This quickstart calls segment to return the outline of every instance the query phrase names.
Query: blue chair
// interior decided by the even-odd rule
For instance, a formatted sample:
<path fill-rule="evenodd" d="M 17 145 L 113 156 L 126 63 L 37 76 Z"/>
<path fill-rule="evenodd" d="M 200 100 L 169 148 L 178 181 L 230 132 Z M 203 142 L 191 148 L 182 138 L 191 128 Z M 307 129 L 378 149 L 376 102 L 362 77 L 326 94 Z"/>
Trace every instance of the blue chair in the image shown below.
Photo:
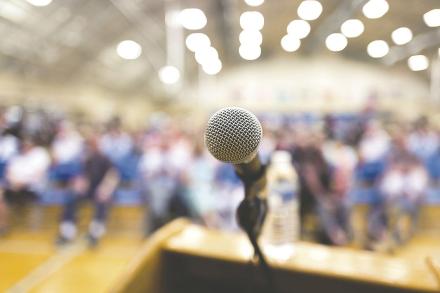
<path fill-rule="evenodd" d="M 121 181 L 128 182 L 134 181 L 137 178 L 138 174 L 138 167 L 140 160 L 140 155 L 135 153 L 136 152 L 131 152 L 119 160 L 115 162 L 114 163 L 114 164 L 118 171 L 121 179 Z"/>
<path fill-rule="evenodd" d="M 386 162 L 382 160 L 372 162 L 364 163 L 358 166 L 355 173 L 357 180 L 359 180 L 365 182 L 372 183 L 376 181 L 384 172 L 386 167 Z"/>
<path fill-rule="evenodd" d="M 349 197 L 353 204 L 361 204 L 376 205 L 381 203 L 382 201 L 382 197 L 380 192 L 377 187 L 356 187 L 350 191 L 349 196 Z"/>
<path fill-rule="evenodd" d="M 440 205 L 440 187 L 436 186 L 431 186 L 428 190 L 426 194 L 425 203 L 431 205 Z"/>
<path fill-rule="evenodd" d="M 113 201 L 115 204 L 122 205 L 139 205 L 142 201 L 142 192 L 140 187 L 138 183 L 139 179 L 139 172 L 140 155 L 134 152 L 132 152 L 117 162 L 115 162 L 115 167 L 117 168 L 121 181 L 121 183 L 115 191 Z"/>
<path fill-rule="evenodd" d="M 440 152 L 437 152 L 428 159 L 425 163 L 425 165 L 430 176 L 433 180 L 439 180 L 440 178 Z"/>

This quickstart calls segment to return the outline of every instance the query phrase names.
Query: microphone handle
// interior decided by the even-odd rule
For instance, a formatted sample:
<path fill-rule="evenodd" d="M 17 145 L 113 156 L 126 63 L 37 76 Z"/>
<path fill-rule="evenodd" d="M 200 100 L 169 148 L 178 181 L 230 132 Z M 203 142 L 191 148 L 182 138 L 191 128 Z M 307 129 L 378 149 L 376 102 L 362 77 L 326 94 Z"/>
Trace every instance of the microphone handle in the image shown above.
<path fill-rule="evenodd" d="M 245 198 L 248 198 L 258 196 L 263 199 L 267 198 L 266 185 L 266 166 L 261 164 L 258 154 L 249 162 L 241 164 L 234 164 L 234 168 L 237 175 L 240 178 L 244 185 L 245 193 Z"/>

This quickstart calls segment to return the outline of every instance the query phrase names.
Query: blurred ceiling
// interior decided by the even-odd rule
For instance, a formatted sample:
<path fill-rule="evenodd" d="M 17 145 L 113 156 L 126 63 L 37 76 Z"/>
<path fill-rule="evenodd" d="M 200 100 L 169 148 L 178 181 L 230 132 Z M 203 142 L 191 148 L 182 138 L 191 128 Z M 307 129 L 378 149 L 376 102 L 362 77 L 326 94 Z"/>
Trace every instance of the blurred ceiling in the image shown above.
<path fill-rule="evenodd" d="M 238 53 L 240 28 L 239 19 L 242 12 L 249 10 L 259 10 L 265 17 L 261 60 L 277 56 L 309 55 L 320 52 L 339 54 L 367 62 L 382 63 L 386 66 L 406 66 L 406 57 L 419 52 L 431 58 L 437 54 L 440 43 L 440 28 L 430 28 L 423 22 L 423 14 L 430 10 L 440 7 L 440 0 L 387 0 L 391 9 L 380 19 L 369 19 L 362 15 L 362 7 L 367 0 L 321 0 L 323 12 L 318 19 L 310 22 L 312 29 L 297 52 L 287 53 L 280 47 L 280 40 L 286 33 L 288 22 L 298 18 L 297 11 L 300 0 L 268 0 L 260 7 L 250 7 L 242 0 L 184 0 L 180 1 L 126 0 L 54 0 L 46 7 L 35 7 L 25 0 L 0 0 L 0 72 L 11 72 L 25 78 L 56 82 L 89 81 L 111 90 L 126 92 L 148 93 L 158 88 L 157 72 L 166 62 L 167 53 L 165 16 L 166 8 L 182 9 L 191 7 L 203 9 L 209 22 L 201 31 L 207 34 L 218 51 L 224 68 L 235 66 L 249 62 L 241 59 Z M 350 18 L 358 18 L 365 24 L 365 31 L 360 37 L 348 40 L 348 45 L 343 51 L 336 53 L 329 52 L 325 46 L 325 39 L 330 33 L 339 32 L 342 22 Z M 373 59 L 367 55 L 366 48 L 369 42 L 380 38 L 392 45 L 391 32 L 401 26 L 410 27 L 415 37 L 411 42 L 398 48 L 391 48 L 390 54 L 379 60 Z M 140 59 L 130 61 L 120 58 L 116 53 L 116 47 L 119 41 L 133 39 L 143 47 Z M 197 66 L 192 53 L 185 49 L 185 81 L 197 76 Z"/>

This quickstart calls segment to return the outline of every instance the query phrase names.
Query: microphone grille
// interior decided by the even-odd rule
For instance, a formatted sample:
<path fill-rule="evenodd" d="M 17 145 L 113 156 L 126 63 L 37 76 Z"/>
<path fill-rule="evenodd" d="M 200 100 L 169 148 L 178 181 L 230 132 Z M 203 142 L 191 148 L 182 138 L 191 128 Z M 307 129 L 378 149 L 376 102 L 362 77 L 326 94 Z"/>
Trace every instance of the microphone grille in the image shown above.
<path fill-rule="evenodd" d="M 205 134 L 205 143 L 210 153 L 217 159 L 221 161 L 236 164 L 246 163 L 253 159 L 257 152 L 258 146 L 262 137 L 262 127 L 256 116 L 250 112 L 244 109 L 236 107 L 228 107 L 218 111 L 209 119 Z"/>

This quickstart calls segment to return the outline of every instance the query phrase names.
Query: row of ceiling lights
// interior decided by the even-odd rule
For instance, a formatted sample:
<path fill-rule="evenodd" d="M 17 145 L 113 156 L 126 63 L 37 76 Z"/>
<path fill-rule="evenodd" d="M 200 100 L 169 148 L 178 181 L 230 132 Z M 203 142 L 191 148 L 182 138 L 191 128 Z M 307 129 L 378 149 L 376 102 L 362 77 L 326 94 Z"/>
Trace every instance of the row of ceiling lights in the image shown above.
<path fill-rule="evenodd" d="M 301 40 L 309 35 L 311 28 L 308 22 L 318 19 L 323 10 L 322 4 L 316 0 L 304 0 L 298 7 L 297 12 L 300 19 L 296 19 L 290 22 L 287 27 L 287 33 L 281 40 L 281 47 L 288 52 L 293 52 L 299 49 L 301 45 Z M 240 34 L 240 39 L 239 55 L 246 60 L 257 60 L 261 54 L 262 35 L 260 31 L 264 25 L 264 17 L 259 11 L 246 11 L 240 15 L 240 25 L 243 30 Z M 202 33 L 191 33 L 186 39 L 186 45 L 189 50 L 195 53 L 196 62 L 201 65 L 204 72 L 210 75 L 214 75 L 221 71 L 222 66 L 217 50 L 212 46 L 208 36 Z M 341 26 L 341 33 L 330 34 L 325 41 L 326 46 L 330 51 L 337 52 L 342 51 L 348 44 L 347 38 L 355 38 L 361 35 L 365 28 L 361 20 L 357 19 L 348 19 Z M 189 30 L 199 30 L 204 28 L 208 22 L 206 16 L 200 9 L 190 8 L 181 11 L 178 16 L 178 22 L 185 28 Z M 363 6 L 362 11 L 365 17 L 372 19 L 379 19 L 389 11 L 389 3 L 385 0 L 370 0 Z M 118 44 L 116 50 L 119 56 L 124 59 L 131 60 L 139 58 L 142 53 L 142 47 L 133 40 L 125 40 Z M 371 58 L 381 58 L 387 55 L 389 51 L 389 45 L 383 40 L 374 40 L 367 45 L 367 52 Z M 404 45 L 411 41 L 413 37 L 412 31 L 406 27 L 400 27 L 392 32 L 391 39 L 397 45 Z M 170 66 L 166 66 L 159 71 L 159 78 L 165 83 L 174 83 L 179 80 L 180 74 L 177 68 Z M 418 71 L 429 68 L 429 59 L 423 55 L 415 55 L 408 58 L 408 65 L 411 70 Z M 422 15 L 426 25 L 430 27 L 440 27 L 440 9 L 434 9 Z M 30 4 L 40 7 L 49 5 L 53 0 L 27 0 Z M 246 4 L 255 7 L 262 5 L 265 0 L 245 0 Z"/>
<path fill-rule="evenodd" d="M 371 58 L 380 58 L 384 57 L 388 54 L 390 50 L 389 46 L 387 42 L 383 40 L 376 40 L 369 43 L 367 47 L 367 52 Z M 395 45 L 403 45 L 409 43 L 413 38 L 413 33 L 409 28 L 405 27 L 401 27 L 394 30 L 391 34 L 391 38 Z M 413 71 L 421 71 L 427 69 L 429 66 L 429 59 L 424 55 L 414 55 L 409 57 L 407 61 L 408 67 Z M 436 27 L 440 26 L 440 9 L 434 9 L 429 11 L 423 15 L 423 19 L 425 23 L 428 27 Z M 379 0 L 385 2 L 385 0 Z M 388 8 L 388 4 L 386 3 L 386 4 Z"/>
<path fill-rule="evenodd" d="M 239 36 L 239 40 L 240 44 L 239 49 L 239 53 L 240 57 L 244 59 L 249 61 L 258 59 L 261 55 L 261 46 L 263 39 L 261 31 L 264 26 L 264 17 L 262 13 L 258 11 L 244 11 L 240 16 L 240 26 L 242 30 Z M 261 6 L 264 2 L 264 0 L 244 0 L 247 5 L 254 7 Z"/>
<path fill-rule="evenodd" d="M 323 9 L 321 3 L 316 0 L 304 0 L 299 6 L 297 11 L 300 18 L 290 22 L 287 27 L 287 33 L 281 40 L 281 45 L 284 50 L 288 52 L 293 52 L 299 49 L 301 44 L 301 39 L 305 38 L 310 32 L 310 24 L 306 21 L 312 21 L 317 19 L 321 14 Z M 325 41 L 326 46 L 330 51 L 337 52 L 344 50 L 348 44 L 348 38 L 354 38 L 358 37 L 364 32 L 365 28 L 361 20 L 357 19 L 348 19 L 340 27 L 341 32 L 329 34 Z M 389 9 L 389 3 L 385 0 L 370 0 L 363 6 L 362 11 L 364 16 L 370 19 L 378 19 L 385 15 Z M 376 40 L 369 43 L 367 47 L 367 52 L 371 58 L 381 58 L 387 55 L 389 51 L 389 45 L 383 40 Z M 393 31 L 391 35 L 392 41 L 397 45 L 404 45 L 411 41 L 413 37 L 412 31 L 406 27 L 400 27 Z M 412 71 L 418 71 L 426 69 L 429 65 L 429 61 L 427 57 L 423 55 L 417 55 L 408 58 L 408 65 Z M 434 9 L 424 14 L 423 18 L 426 25 L 430 27 L 435 27 L 440 26 L 440 9 Z"/>
<path fill-rule="evenodd" d="M 264 16 L 260 12 L 256 11 L 246 11 L 241 14 L 240 19 L 240 25 L 242 30 L 239 36 L 240 45 L 239 48 L 239 54 L 243 59 L 248 60 L 255 60 L 259 58 L 261 54 L 261 45 L 263 40 L 262 35 L 260 31 L 264 26 Z"/>
<path fill-rule="evenodd" d="M 304 0 L 299 6 L 297 11 L 300 19 L 296 19 L 290 22 L 287 27 L 287 33 L 281 40 L 281 45 L 286 52 L 293 52 L 299 49 L 301 45 L 301 40 L 307 37 L 311 31 L 311 27 L 308 21 L 317 20 L 322 13 L 323 8 L 320 2 L 316 0 Z M 264 26 L 264 17 L 259 11 L 246 11 L 241 14 L 240 19 L 241 32 L 239 38 L 240 42 L 239 53 L 244 60 L 257 60 L 261 54 L 262 35 L 260 31 Z M 217 74 L 222 68 L 222 64 L 218 56 L 217 50 L 211 46 L 211 41 L 207 35 L 199 32 L 188 34 L 185 42 L 188 49 L 195 53 L 195 58 L 198 64 L 202 66 L 204 72 L 211 75 Z M 356 38 L 364 32 L 365 28 L 361 20 L 357 19 L 348 19 L 341 26 L 341 33 L 330 34 L 325 41 L 327 47 L 330 51 L 337 52 L 342 51 L 348 44 L 347 38 Z M 188 30 L 199 30 L 204 28 L 208 22 L 206 16 L 200 9 L 190 8 L 181 11 L 178 18 L 179 23 Z M 385 15 L 389 11 L 389 6 L 386 0 L 371 0 L 363 6 L 362 11 L 365 17 L 372 19 L 377 19 Z M 131 60 L 140 57 L 142 50 L 141 46 L 133 41 L 127 40 L 120 43 L 117 48 L 117 52 L 122 58 Z M 376 40 L 369 43 L 367 47 L 367 53 L 373 58 L 383 58 L 389 51 L 389 45 L 384 40 Z M 391 37 L 395 45 L 402 45 L 411 41 L 413 36 L 412 31 L 406 27 L 401 27 L 392 32 Z M 166 66 L 160 70 L 159 76 L 162 81 L 169 84 L 177 82 L 181 75 L 176 67 Z M 429 65 L 429 59 L 422 55 L 409 57 L 408 62 L 410 69 L 416 71 L 426 69 Z M 440 25 L 439 9 L 434 9 L 424 15 L 424 21 L 428 26 L 433 27 Z M 244 0 L 248 5 L 255 7 L 263 4 L 265 0 Z"/>
<path fill-rule="evenodd" d="M 222 68 L 222 64 L 219 58 L 218 51 L 212 46 L 210 38 L 205 34 L 199 32 L 195 32 L 188 35 L 185 41 L 186 47 L 195 54 L 195 59 L 205 73 L 211 75 L 215 75 L 220 72 Z M 202 10 L 195 8 L 189 8 L 181 11 L 178 17 L 181 25 L 188 30 L 198 30 L 202 29 L 206 26 L 207 22 L 206 16 Z"/>
<path fill-rule="evenodd" d="M 311 31 L 311 27 L 308 21 L 313 21 L 319 18 L 322 13 L 323 9 L 322 5 L 319 1 L 311 0 L 301 2 L 297 10 L 298 15 L 300 19 L 293 20 L 288 24 L 287 29 L 287 33 L 281 40 L 281 45 L 284 50 L 288 52 L 292 52 L 296 51 L 300 48 L 301 44 L 301 40 L 307 37 Z"/>

